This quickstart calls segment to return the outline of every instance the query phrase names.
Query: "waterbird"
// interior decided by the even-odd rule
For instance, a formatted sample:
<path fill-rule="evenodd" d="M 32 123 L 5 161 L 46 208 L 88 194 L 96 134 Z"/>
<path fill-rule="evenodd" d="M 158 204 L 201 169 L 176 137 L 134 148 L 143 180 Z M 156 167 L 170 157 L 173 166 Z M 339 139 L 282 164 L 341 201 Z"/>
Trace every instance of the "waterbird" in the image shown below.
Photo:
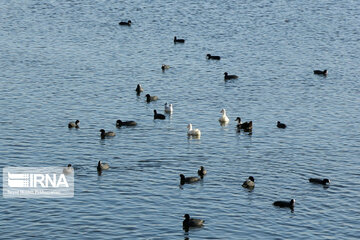
<path fill-rule="evenodd" d="M 187 135 L 189 136 L 193 136 L 200 137 L 201 135 L 201 131 L 198 129 L 192 129 L 192 125 L 190 122 L 187 127 L 188 129 Z"/>
<path fill-rule="evenodd" d="M 67 167 L 66 166 L 63 170 L 63 174 L 68 175 L 72 173 L 73 171 L 72 165 L 70 164 L 68 164 Z"/>
<path fill-rule="evenodd" d="M 220 113 L 222 113 L 222 115 L 219 119 L 219 122 L 224 123 L 228 123 L 229 121 L 229 119 L 226 114 L 226 110 L 225 109 L 221 109 Z"/>
<path fill-rule="evenodd" d="M 166 118 L 165 115 L 161 114 L 158 114 L 156 110 L 154 110 L 154 119 L 159 119 L 164 120 Z"/>
<path fill-rule="evenodd" d="M 327 70 L 325 69 L 326 70 L 321 71 L 323 70 L 314 70 L 314 74 L 318 75 L 322 75 L 326 76 L 327 74 Z"/>
<path fill-rule="evenodd" d="M 138 124 L 134 121 L 125 121 L 117 120 L 116 123 L 116 127 L 120 128 L 122 126 L 135 126 Z"/>
<path fill-rule="evenodd" d="M 248 179 L 243 182 L 242 187 L 247 188 L 253 188 L 255 185 L 254 178 L 251 176 L 249 176 Z"/>
<path fill-rule="evenodd" d="M 105 132 L 105 130 L 104 129 L 100 129 L 101 135 L 100 135 L 102 139 L 106 138 L 107 137 L 112 137 L 116 135 L 115 132 L 109 131 L 110 132 Z"/>
<path fill-rule="evenodd" d="M 253 127 L 252 121 L 248 122 L 244 122 L 243 124 L 240 117 L 238 117 L 234 120 L 238 122 L 237 124 L 237 128 L 240 129 L 242 129 L 246 131 L 251 131 L 252 129 L 252 125 Z"/>
<path fill-rule="evenodd" d="M 237 79 L 239 77 L 236 75 L 228 75 L 228 74 L 226 71 L 224 74 L 224 79 L 227 80 L 233 79 Z"/>
<path fill-rule="evenodd" d="M 142 91 L 143 93 L 143 89 L 141 85 L 139 84 L 138 84 L 135 90 L 139 96 Z"/>
<path fill-rule="evenodd" d="M 211 54 L 207 54 L 207 59 L 215 60 L 219 60 L 222 58 L 219 56 L 212 56 Z"/>
<path fill-rule="evenodd" d="M 279 121 L 277 121 L 277 127 L 279 128 L 283 128 L 283 129 L 287 127 L 286 124 L 282 123 Z"/>
<path fill-rule="evenodd" d="M 176 35 L 175 37 L 174 35 L 174 43 L 183 43 L 186 41 L 183 39 L 177 39 Z"/>
<path fill-rule="evenodd" d="M 205 220 L 190 218 L 190 215 L 189 214 L 185 214 L 184 217 L 185 218 L 183 222 L 183 229 L 187 231 L 188 231 L 190 227 L 202 227 L 205 221 Z"/>
<path fill-rule="evenodd" d="M 166 113 L 170 113 L 170 115 L 173 111 L 173 105 L 171 104 L 168 105 L 166 102 L 164 106 L 164 110 Z"/>
<path fill-rule="evenodd" d="M 288 201 L 276 201 L 272 204 L 275 206 L 276 206 L 283 208 L 287 208 L 285 207 L 293 209 L 295 204 L 295 199 L 291 199 L 288 203 Z"/>
<path fill-rule="evenodd" d="M 123 21 L 119 22 L 119 25 L 122 25 L 131 26 L 131 22 L 132 24 L 131 20 L 129 20 L 126 22 Z"/>
<path fill-rule="evenodd" d="M 203 166 L 200 166 L 200 169 L 198 171 L 198 175 L 201 177 L 199 178 L 203 178 L 207 173 L 207 172 Z"/>
<path fill-rule="evenodd" d="M 78 125 L 80 121 L 78 120 L 74 121 L 76 122 L 69 122 L 68 124 L 68 128 L 79 128 L 79 125 Z"/>
<path fill-rule="evenodd" d="M 194 183 L 200 181 L 200 178 L 196 177 L 186 177 L 182 174 L 178 175 L 180 176 L 180 185 L 189 184 Z"/>
<path fill-rule="evenodd" d="M 312 183 L 325 185 L 330 184 L 330 180 L 328 179 L 311 178 L 310 178 L 309 181 L 310 182 Z"/>
<path fill-rule="evenodd" d="M 150 94 L 146 94 L 146 100 L 149 104 L 149 102 L 158 100 L 158 97 L 156 96 L 150 96 Z"/>
<path fill-rule="evenodd" d="M 98 161 L 97 169 L 98 171 L 107 170 L 109 169 L 109 164 L 107 163 L 103 163 L 100 161 Z"/>

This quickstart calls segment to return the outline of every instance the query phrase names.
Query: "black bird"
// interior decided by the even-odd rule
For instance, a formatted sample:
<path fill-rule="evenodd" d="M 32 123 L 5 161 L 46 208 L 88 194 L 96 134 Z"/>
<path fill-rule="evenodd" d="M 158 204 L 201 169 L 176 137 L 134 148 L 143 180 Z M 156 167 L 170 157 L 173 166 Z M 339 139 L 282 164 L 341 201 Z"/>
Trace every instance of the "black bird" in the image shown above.
<path fill-rule="evenodd" d="M 328 179 L 322 179 L 314 178 L 310 178 L 309 181 L 310 182 L 312 183 L 325 185 L 330 184 L 330 180 Z"/>
<path fill-rule="evenodd" d="M 141 85 L 139 84 L 138 84 L 135 91 L 136 91 L 139 96 L 142 91 L 143 93 L 143 89 Z"/>
<path fill-rule="evenodd" d="M 201 179 L 207 174 L 207 172 L 203 166 L 200 166 L 200 169 L 198 171 L 198 175 L 199 175 Z"/>
<path fill-rule="evenodd" d="M 131 26 L 131 22 L 132 24 L 131 20 L 128 20 L 128 22 L 122 22 L 124 21 L 119 22 L 119 25 L 122 25 Z"/>
<path fill-rule="evenodd" d="M 190 227 L 202 227 L 205 221 L 205 220 L 190 218 L 189 214 L 185 214 L 184 217 L 185 218 L 183 222 L 183 229 L 186 231 L 188 231 Z"/>
<path fill-rule="evenodd" d="M 180 174 L 180 185 L 188 184 L 193 183 L 200 181 L 200 178 L 196 177 L 186 177 L 182 174 Z"/>
<path fill-rule="evenodd" d="M 247 188 L 253 188 L 255 187 L 254 178 L 252 176 L 248 176 L 250 177 L 245 181 L 243 182 L 242 187 Z"/>
<path fill-rule="evenodd" d="M 224 74 L 224 79 L 227 80 L 233 79 L 237 79 L 239 77 L 236 75 L 228 75 L 228 74 L 226 71 Z"/>
<path fill-rule="evenodd" d="M 183 39 L 177 39 L 176 35 L 174 38 L 174 43 L 183 43 L 186 41 Z"/>
<path fill-rule="evenodd" d="M 287 127 L 286 124 L 282 123 L 279 121 L 277 123 L 277 127 L 279 128 L 283 128 L 283 129 Z"/>
<path fill-rule="evenodd" d="M 154 119 L 159 119 L 164 120 L 165 119 L 165 115 L 161 114 L 158 114 L 156 110 L 154 110 Z"/>
<path fill-rule="evenodd" d="M 156 96 L 150 96 L 150 94 L 146 94 L 146 98 L 148 98 L 146 100 L 149 104 L 149 102 L 158 100 L 158 97 Z"/>
<path fill-rule="evenodd" d="M 101 134 L 101 139 L 105 139 L 107 137 L 114 137 L 116 135 L 115 132 L 109 131 L 110 132 L 105 132 L 105 130 L 103 129 L 100 130 Z"/>
<path fill-rule="evenodd" d="M 239 117 L 237 117 L 235 121 L 237 121 L 238 122 L 237 127 L 239 129 L 244 129 L 246 131 L 251 131 L 252 129 L 252 121 L 248 122 L 244 122 L 244 123 L 241 122 L 241 118 Z"/>
<path fill-rule="evenodd" d="M 327 70 L 325 69 L 326 70 L 321 71 L 323 70 L 314 70 L 314 74 L 321 75 L 322 75 L 326 76 L 327 74 Z"/>
<path fill-rule="evenodd" d="M 122 126 L 135 126 L 138 124 L 134 121 L 125 121 L 117 120 L 116 123 L 116 127 L 118 127 L 118 128 Z"/>
<path fill-rule="evenodd" d="M 207 59 L 218 60 L 222 59 L 221 58 L 220 56 L 212 56 L 211 54 L 207 54 Z"/>
<path fill-rule="evenodd" d="M 69 122 L 68 124 L 68 128 L 79 128 L 79 125 L 78 125 L 80 121 L 78 120 L 74 121 L 76 122 Z"/>
<path fill-rule="evenodd" d="M 291 201 L 290 202 L 284 201 L 276 201 L 272 204 L 275 206 L 276 206 L 283 208 L 287 208 L 285 207 L 293 209 L 295 204 L 295 199 L 291 199 Z"/>

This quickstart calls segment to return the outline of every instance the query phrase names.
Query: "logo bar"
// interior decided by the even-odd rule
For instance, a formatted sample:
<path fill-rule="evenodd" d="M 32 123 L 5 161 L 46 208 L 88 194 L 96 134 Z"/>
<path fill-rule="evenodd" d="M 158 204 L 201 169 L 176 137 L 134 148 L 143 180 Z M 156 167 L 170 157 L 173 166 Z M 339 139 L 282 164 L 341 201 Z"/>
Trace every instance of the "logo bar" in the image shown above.
<path fill-rule="evenodd" d="M 37 168 L 33 167 L 5 167 L 3 170 L 3 197 L 6 198 L 70 198 L 74 196 L 74 172 L 72 168 L 54 167 L 41 167 Z"/>

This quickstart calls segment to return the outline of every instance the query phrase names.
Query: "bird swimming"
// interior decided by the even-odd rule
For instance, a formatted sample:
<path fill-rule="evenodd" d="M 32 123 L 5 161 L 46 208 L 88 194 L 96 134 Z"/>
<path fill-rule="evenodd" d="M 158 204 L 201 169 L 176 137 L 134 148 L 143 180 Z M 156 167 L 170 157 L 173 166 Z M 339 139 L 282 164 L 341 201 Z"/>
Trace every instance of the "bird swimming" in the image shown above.
<path fill-rule="evenodd" d="M 118 128 L 122 126 L 135 126 L 138 124 L 134 121 L 125 121 L 117 120 L 116 123 L 116 127 L 118 127 Z"/>
<path fill-rule="evenodd" d="M 215 60 L 219 60 L 222 58 L 219 56 L 212 56 L 211 54 L 207 54 L 207 59 Z"/>
<path fill-rule="evenodd" d="M 164 120 L 166 118 L 165 115 L 161 114 L 158 114 L 156 110 L 154 110 L 154 119 L 159 119 Z"/>
<path fill-rule="evenodd" d="M 129 20 L 126 22 L 123 21 L 119 22 L 119 25 L 122 25 L 131 26 L 131 22 L 132 24 L 131 20 Z"/>
<path fill-rule="evenodd" d="M 282 123 L 279 121 L 277 123 L 277 127 L 279 128 L 283 128 L 283 129 L 287 127 L 286 124 Z"/>
<path fill-rule="evenodd" d="M 180 185 L 189 184 L 194 183 L 200 181 L 200 178 L 196 177 L 186 177 L 182 174 L 178 175 L 180 176 Z"/>
<path fill-rule="evenodd" d="M 201 179 L 207 174 L 207 172 L 203 166 L 200 166 L 200 169 L 198 171 L 198 175 L 199 175 Z"/>
<path fill-rule="evenodd" d="M 146 100 L 149 104 L 149 102 L 158 100 L 158 97 L 156 96 L 150 96 L 150 94 L 146 94 L 146 98 L 148 98 Z"/>
<path fill-rule="evenodd" d="M 79 128 L 79 125 L 78 125 L 80 121 L 78 120 L 74 121 L 76 122 L 69 122 L 68 124 L 68 128 Z"/>
<path fill-rule="evenodd" d="M 283 208 L 287 208 L 285 207 L 293 209 L 295 204 L 295 199 L 291 199 L 290 202 L 284 201 L 276 201 L 272 204 L 275 206 L 276 206 Z"/>
<path fill-rule="evenodd" d="M 183 39 L 177 39 L 176 35 L 174 38 L 174 43 L 183 43 L 186 41 Z"/>
<path fill-rule="evenodd" d="M 325 69 L 326 70 L 321 71 L 323 70 L 314 70 L 314 74 L 318 75 L 322 75 L 326 76 L 327 74 L 327 70 Z"/>
<path fill-rule="evenodd" d="M 309 181 L 310 182 L 312 183 L 325 185 L 330 184 L 330 180 L 328 179 L 322 179 L 314 178 L 310 178 Z"/>
<path fill-rule="evenodd" d="M 239 117 L 237 117 L 235 121 L 237 121 L 238 122 L 237 127 L 239 129 L 243 129 L 245 131 L 251 131 L 252 129 L 252 121 L 248 122 L 244 122 L 244 123 L 241 122 L 241 118 Z"/>
<path fill-rule="evenodd" d="M 228 75 L 228 74 L 226 71 L 224 74 L 224 79 L 227 80 L 233 79 L 237 79 L 239 77 L 236 75 Z"/>
<path fill-rule="evenodd" d="M 116 135 L 115 132 L 109 131 L 110 132 L 105 132 L 105 130 L 103 129 L 100 130 L 101 134 L 101 138 L 103 139 L 107 137 L 112 137 Z"/>
<path fill-rule="evenodd" d="M 247 188 L 251 188 L 255 187 L 254 178 L 251 176 L 249 176 L 248 179 L 243 182 L 242 187 Z"/>
<path fill-rule="evenodd" d="M 187 127 L 188 129 L 187 135 L 190 136 L 200 137 L 201 135 L 201 131 L 198 129 L 192 129 L 192 125 L 190 122 Z"/>

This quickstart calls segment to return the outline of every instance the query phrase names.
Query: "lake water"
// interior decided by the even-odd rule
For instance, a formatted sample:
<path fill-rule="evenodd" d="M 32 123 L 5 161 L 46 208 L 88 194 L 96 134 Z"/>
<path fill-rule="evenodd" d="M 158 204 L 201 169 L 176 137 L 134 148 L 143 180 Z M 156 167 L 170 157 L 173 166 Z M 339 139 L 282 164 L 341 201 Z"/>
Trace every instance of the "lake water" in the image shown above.
<path fill-rule="evenodd" d="M 0 235 L 2 239 L 61 239 L 356 239 L 360 238 L 360 126 L 360 86 L 359 82 L 360 28 L 360 5 L 358 1 L 311 0 L 201 1 L 46 1 L 30 0 L 26 1 L 1 1 L 0 16 L 0 167 L 44 167 L 73 165 L 75 169 L 75 198 L 59 199 L 16 199 L 0 198 Z M 179 187 L 179 173 L 193 177 L 202 164 L 209 172 L 202 182 Z M 182 223 L 184 213 L 206 220 L 204 228 L 183 232 Z M 153 119 L 153 110 L 163 113 L 165 101 L 174 105 L 174 112 L 163 121 Z M 236 131 L 237 116 L 254 124 L 252 135 Z M 295 211 L 273 207 L 272 201 L 296 199 Z M 188 139 L 187 134 L 188 122 L 202 131 L 201 139 Z M 329 178 L 332 182 L 328 188 L 308 183 L 310 177 Z M 137 127 L 116 129 L 116 119 L 137 121 Z M 255 178 L 256 186 L 252 192 L 240 186 L 249 175 Z M 226 109 L 231 122 L 226 126 L 220 126 L 218 120 L 222 108 Z M 98 177 L 96 166 L 99 160 L 109 163 L 111 168 Z M 115 138 L 100 140 L 100 128 L 117 133 Z M 80 129 L 67 129 L 67 122 L 80 119 Z M 224 81 L 224 71 L 240 76 L 238 80 Z M 147 104 L 145 100 L 145 93 L 158 96 L 160 100 Z M 328 69 L 328 77 L 312 74 L 314 69 Z M 207 53 L 222 56 L 220 61 L 206 60 Z M 134 90 L 139 82 L 145 91 L 138 97 Z M 186 39 L 185 44 L 173 44 L 173 36 Z M 276 121 L 287 123 L 287 129 L 277 129 Z M 130 20 L 133 26 L 119 26 L 117 22 Z M 171 69 L 161 72 L 161 64 L 169 64 Z"/>

